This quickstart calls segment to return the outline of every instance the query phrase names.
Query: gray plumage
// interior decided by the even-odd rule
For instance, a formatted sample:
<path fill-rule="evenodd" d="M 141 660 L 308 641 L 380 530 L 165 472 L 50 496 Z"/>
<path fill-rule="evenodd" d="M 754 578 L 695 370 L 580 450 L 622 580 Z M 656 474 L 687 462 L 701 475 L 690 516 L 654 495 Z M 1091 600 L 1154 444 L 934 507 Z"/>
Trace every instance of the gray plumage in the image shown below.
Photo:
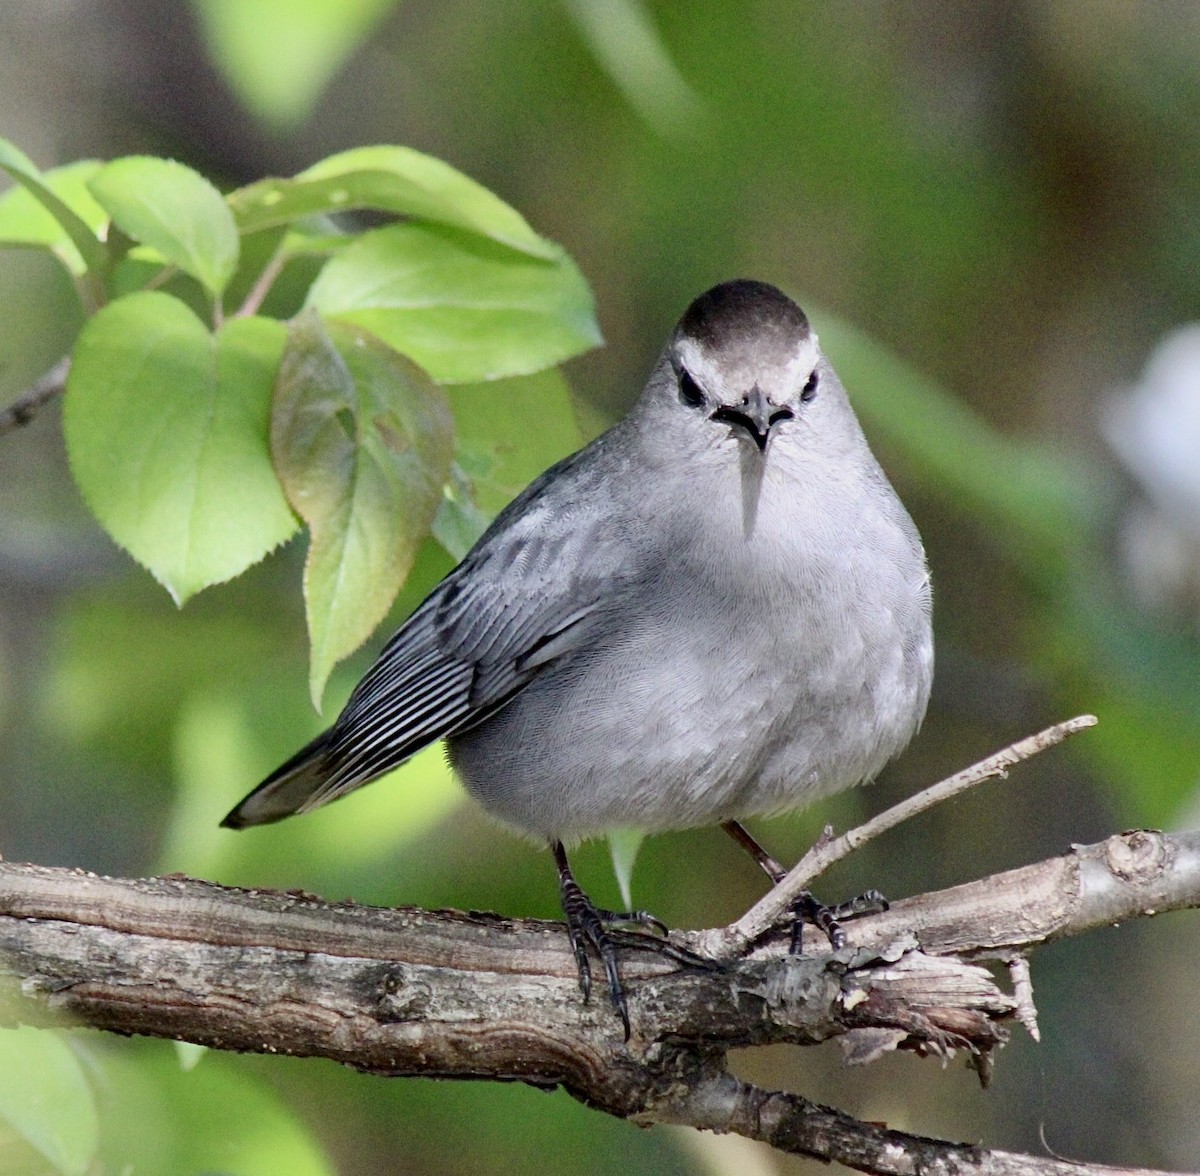
<path fill-rule="evenodd" d="M 772 286 L 741 280 L 715 287 L 688 308 L 630 413 L 596 441 L 550 469 L 520 494 L 388 643 L 332 728 L 282 766 L 227 816 L 233 828 L 267 822 L 326 803 L 389 771 L 433 740 L 446 737 L 451 761 L 470 792 L 498 819 L 545 842 L 571 841 L 623 825 L 663 831 L 803 806 L 819 796 L 868 780 L 911 739 L 925 711 L 932 674 L 929 579 L 919 535 L 868 447 L 842 387 L 799 308 Z"/>

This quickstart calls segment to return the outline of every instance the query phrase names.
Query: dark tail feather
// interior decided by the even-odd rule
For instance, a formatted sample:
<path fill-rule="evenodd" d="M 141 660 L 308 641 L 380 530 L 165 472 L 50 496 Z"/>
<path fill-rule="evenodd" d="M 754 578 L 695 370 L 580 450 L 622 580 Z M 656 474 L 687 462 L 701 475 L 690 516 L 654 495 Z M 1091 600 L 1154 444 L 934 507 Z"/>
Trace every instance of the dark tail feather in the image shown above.
<path fill-rule="evenodd" d="M 236 806 L 221 822 L 222 827 L 237 829 L 278 821 L 300 810 L 324 785 L 329 775 L 326 759 L 332 733 L 329 729 L 318 736 L 272 773 Z"/>

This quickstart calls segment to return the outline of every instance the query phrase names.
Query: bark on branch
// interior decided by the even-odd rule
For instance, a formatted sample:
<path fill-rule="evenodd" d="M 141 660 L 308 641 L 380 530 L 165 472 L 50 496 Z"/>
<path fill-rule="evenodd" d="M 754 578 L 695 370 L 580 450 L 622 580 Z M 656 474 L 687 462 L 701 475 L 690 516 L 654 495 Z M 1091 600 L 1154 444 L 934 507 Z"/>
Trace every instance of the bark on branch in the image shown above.
<path fill-rule="evenodd" d="M 1040 943 L 1140 915 L 1200 905 L 1200 836 L 1137 831 L 981 881 L 896 903 L 889 912 L 846 924 L 850 945 L 839 954 L 785 955 L 786 934 L 765 936 L 747 955 L 705 968 L 682 965 L 631 936 L 622 960 L 634 1027 L 628 1044 L 607 1001 L 583 1003 L 562 924 L 487 914 L 331 904 L 305 894 L 234 890 L 186 878 L 117 880 L 70 870 L 0 863 L 0 983 L 7 1022 L 86 1025 L 118 1032 L 179 1038 L 226 1049 L 328 1057 L 373 1073 L 520 1080 L 541 1086 L 561 1085 L 593 1107 L 643 1123 L 671 1122 L 744 1135 L 796 1154 L 836 1160 L 870 1173 L 910 1173 L 936 1163 L 943 1172 L 1014 1173 L 1114 1171 L 927 1140 L 863 1123 L 790 1093 L 762 1090 L 736 1079 L 725 1066 L 729 1048 L 776 1042 L 811 1043 L 842 1036 L 860 1059 L 897 1046 L 940 1054 L 966 1049 L 984 1074 L 1014 1015 L 1033 1016 L 979 961 L 1018 961 Z M 712 931 L 672 936 L 679 947 L 712 941 Z"/>

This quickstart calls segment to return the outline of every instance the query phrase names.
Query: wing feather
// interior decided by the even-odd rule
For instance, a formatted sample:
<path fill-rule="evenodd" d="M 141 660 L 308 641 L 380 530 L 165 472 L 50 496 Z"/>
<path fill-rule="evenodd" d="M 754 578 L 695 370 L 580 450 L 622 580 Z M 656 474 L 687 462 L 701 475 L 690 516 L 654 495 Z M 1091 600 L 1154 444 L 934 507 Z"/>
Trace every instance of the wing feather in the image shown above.
<path fill-rule="evenodd" d="M 431 742 L 466 731 L 512 700 L 535 675 L 588 643 L 605 608 L 618 603 L 632 575 L 637 544 L 612 540 L 615 521 L 595 504 L 606 501 L 605 487 L 594 468 L 603 438 L 536 479 L 497 519 L 459 566 L 444 579 L 387 644 L 351 696 L 333 727 L 268 778 L 226 818 L 231 825 L 257 824 L 325 804 L 395 768 Z"/>

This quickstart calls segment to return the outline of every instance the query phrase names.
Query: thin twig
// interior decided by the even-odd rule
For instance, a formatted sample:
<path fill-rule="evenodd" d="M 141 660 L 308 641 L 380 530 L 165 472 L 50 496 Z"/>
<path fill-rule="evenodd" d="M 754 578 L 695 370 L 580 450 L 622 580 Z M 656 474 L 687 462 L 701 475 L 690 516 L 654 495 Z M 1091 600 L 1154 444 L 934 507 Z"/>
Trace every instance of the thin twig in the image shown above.
<path fill-rule="evenodd" d="M 805 854 L 787 876 L 735 923 L 719 932 L 719 943 L 705 941 L 705 950 L 718 949 L 721 954 L 738 954 L 785 917 L 796 899 L 817 876 L 867 842 L 908 819 L 988 779 L 1005 776 L 1012 766 L 1064 741 L 1068 737 L 1097 723 L 1095 716 L 1082 715 L 1058 724 L 1025 738 L 907 799 L 839 837 L 821 841 Z"/>
<path fill-rule="evenodd" d="M 0 436 L 31 422 L 45 404 L 64 391 L 67 377 L 70 367 L 70 358 L 65 356 L 48 371 L 31 387 L 19 396 L 0 412 Z"/>
<path fill-rule="evenodd" d="M 179 267 L 173 264 L 166 264 L 141 287 L 142 291 L 153 291 L 161 288 L 179 274 Z"/>
<path fill-rule="evenodd" d="M 235 313 L 235 317 L 246 317 L 257 314 L 263 302 L 281 273 L 288 259 L 281 242 L 264 267 L 248 293 L 242 304 Z"/>

